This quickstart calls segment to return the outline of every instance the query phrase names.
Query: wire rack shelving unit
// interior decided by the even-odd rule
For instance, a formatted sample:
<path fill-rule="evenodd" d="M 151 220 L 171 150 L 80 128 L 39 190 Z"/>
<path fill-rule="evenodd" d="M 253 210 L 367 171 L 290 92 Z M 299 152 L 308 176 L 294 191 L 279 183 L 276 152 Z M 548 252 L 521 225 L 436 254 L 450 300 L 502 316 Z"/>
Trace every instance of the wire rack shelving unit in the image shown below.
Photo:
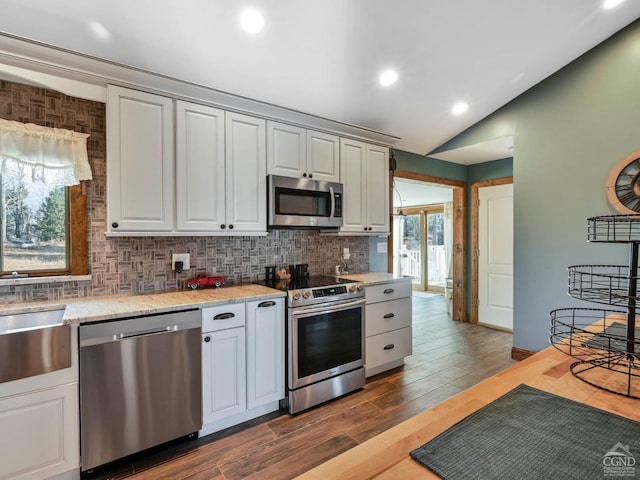
<path fill-rule="evenodd" d="M 587 218 L 588 241 L 600 243 L 623 243 L 629 245 L 629 260 L 627 265 L 577 265 L 568 267 L 568 294 L 574 298 L 609 306 L 612 308 L 560 308 L 550 312 L 551 322 L 550 340 L 552 345 L 577 360 L 569 366 L 574 376 L 594 386 L 617 394 L 640 399 L 640 333 L 636 311 L 640 304 L 638 293 L 639 274 L 638 270 L 640 238 L 640 215 L 610 215 Z"/>

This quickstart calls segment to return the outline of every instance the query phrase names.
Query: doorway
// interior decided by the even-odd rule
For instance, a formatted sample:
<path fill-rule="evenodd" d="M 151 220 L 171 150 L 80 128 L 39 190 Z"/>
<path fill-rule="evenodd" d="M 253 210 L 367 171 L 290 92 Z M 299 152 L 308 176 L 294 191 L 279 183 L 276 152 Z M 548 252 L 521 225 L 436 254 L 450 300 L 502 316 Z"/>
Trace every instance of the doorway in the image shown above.
<path fill-rule="evenodd" d="M 472 184 L 472 222 L 471 249 L 473 253 L 471 269 L 472 275 L 472 301 L 471 322 L 512 332 L 513 323 L 513 176 L 478 182 Z M 480 198 L 484 198 L 481 205 Z"/>
<path fill-rule="evenodd" d="M 394 184 L 398 180 L 408 180 L 449 190 L 450 197 L 451 223 L 451 246 L 450 250 L 451 260 L 450 279 L 442 288 L 451 292 L 451 316 L 453 320 L 466 322 L 470 320 L 466 308 L 466 234 L 467 230 L 466 209 L 466 182 L 410 172 L 397 170 L 391 180 Z M 399 273 L 398 258 L 394 254 L 394 244 L 399 238 L 399 222 L 391 220 L 394 227 L 391 234 L 388 238 L 387 255 L 387 271 Z M 404 216 L 405 204 L 393 214 L 392 219 Z M 398 199 L 393 188 L 394 205 Z M 442 205 L 445 201 L 433 202 Z M 438 286 L 436 281 L 432 281 L 436 287 Z"/>
<path fill-rule="evenodd" d="M 402 208 L 402 215 L 396 215 L 394 221 L 399 223 L 398 228 L 400 241 L 394 245 L 398 260 L 396 264 L 398 268 L 394 273 L 411 276 L 414 290 L 441 294 L 445 293 L 446 280 L 451 276 L 450 264 L 447 260 L 451 247 L 445 244 L 445 230 L 451 225 L 445 224 L 444 204 L 431 204 L 412 207 Z M 448 218 L 447 223 L 452 221 Z"/>

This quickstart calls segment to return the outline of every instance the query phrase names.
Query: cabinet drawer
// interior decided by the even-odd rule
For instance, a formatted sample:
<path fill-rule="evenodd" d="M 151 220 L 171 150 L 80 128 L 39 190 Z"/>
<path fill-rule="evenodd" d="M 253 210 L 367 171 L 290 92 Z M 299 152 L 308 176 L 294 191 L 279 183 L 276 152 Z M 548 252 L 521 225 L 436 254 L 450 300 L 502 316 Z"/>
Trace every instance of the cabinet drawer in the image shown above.
<path fill-rule="evenodd" d="M 366 300 L 367 304 L 407 297 L 411 297 L 412 291 L 412 285 L 410 281 L 401 281 L 397 282 L 392 282 L 379 285 L 366 286 Z"/>
<path fill-rule="evenodd" d="M 412 351 L 412 327 L 408 327 L 400 329 L 366 338 L 366 369 L 369 370 L 401 358 L 411 355 Z"/>
<path fill-rule="evenodd" d="M 236 303 L 232 304 L 203 308 L 202 311 L 202 333 L 222 330 L 237 327 L 245 326 L 245 303 Z"/>
<path fill-rule="evenodd" d="M 412 312 L 411 298 L 402 298 L 383 302 L 366 305 L 366 325 L 365 329 L 367 337 L 410 326 L 412 322 L 411 312 Z"/>

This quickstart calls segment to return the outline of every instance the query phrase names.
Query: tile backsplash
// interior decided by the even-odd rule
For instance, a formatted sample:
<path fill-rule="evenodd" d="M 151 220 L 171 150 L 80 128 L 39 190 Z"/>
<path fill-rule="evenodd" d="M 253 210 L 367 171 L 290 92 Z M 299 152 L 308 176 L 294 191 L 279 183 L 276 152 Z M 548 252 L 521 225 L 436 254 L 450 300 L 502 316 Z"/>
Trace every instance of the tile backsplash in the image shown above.
<path fill-rule="evenodd" d="M 55 91 L 0 80 L 0 118 L 61 128 L 66 128 L 89 134 L 88 151 L 94 179 L 86 183 L 88 218 L 88 244 L 90 281 L 47 283 L 24 285 L 3 285 L 0 279 L 0 303 L 10 303 L 53 300 L 103 295 L 148 293 L 185 288 L 188 279 L 201 273 L 223 275 L 229 284 L 249 283 L 264 278 L 264 267 L 270 265 L 286 265 L 294 263 L 308 263 L 311 274 L 330 274 L 339 262 L 344 247 L 349 247 L 351 256 L 348 262 L 351 273 L 368 271 L 369 241 L 367 237 L 342 237 L 320 236 L 317 231 L 295 230 L 273 230 L 265 237 L 138 237 L 106 238 L 106 171 L 105 104 L 67 96 Z M 172 253 L 189 253 L 191 257 L 191 268 L 177 275 L 171 268 Z"/>

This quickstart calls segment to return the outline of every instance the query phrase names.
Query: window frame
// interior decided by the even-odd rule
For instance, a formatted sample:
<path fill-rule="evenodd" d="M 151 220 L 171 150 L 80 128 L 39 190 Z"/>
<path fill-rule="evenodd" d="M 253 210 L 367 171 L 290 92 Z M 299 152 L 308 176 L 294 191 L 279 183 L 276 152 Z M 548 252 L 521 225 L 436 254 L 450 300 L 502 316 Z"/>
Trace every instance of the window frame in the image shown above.
<path fill-rule="evenodd" d="M 78 185 L 65 187 L 65 192 L 67 207 L 67 244 L 66 246 L 68 269 L 44 270 L 40 271 L 36 270 L 21 272 L 29 277 L 42 277 L 68 275 L 84 275 L 88 274 L 88 253 L 87 230 L 87 204 L 84 183 L 83 181 Z M 11 272 L 4 272 L 5 275 Z"/>

